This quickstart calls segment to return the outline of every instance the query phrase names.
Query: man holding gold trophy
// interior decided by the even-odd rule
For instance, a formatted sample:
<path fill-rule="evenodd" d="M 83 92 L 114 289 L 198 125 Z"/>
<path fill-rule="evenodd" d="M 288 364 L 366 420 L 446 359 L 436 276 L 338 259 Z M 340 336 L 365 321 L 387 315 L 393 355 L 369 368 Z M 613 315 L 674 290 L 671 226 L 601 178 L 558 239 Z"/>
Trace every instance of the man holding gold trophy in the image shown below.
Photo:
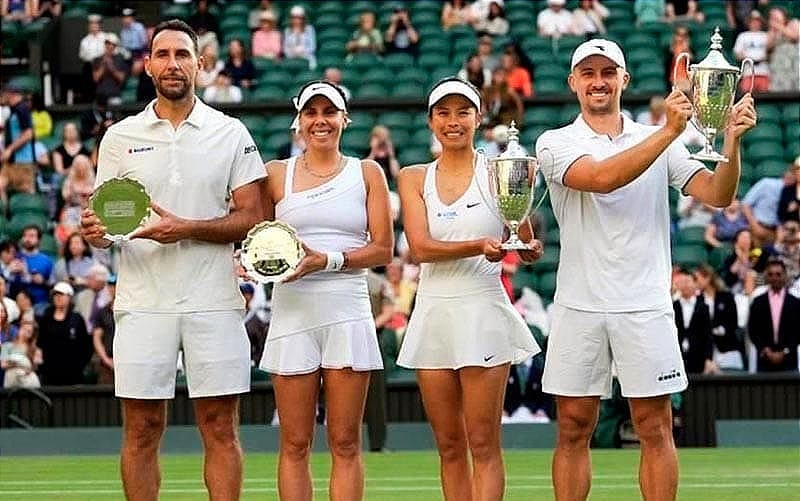
<path fill-rule="evenodd" d="M 158 450 L 166 424 L 166 400 L 174 397 L 178 352 L 182 349 L 189 396 L 194 399 L 195 412 L 205 451 L 205 483 L 212 499 L 239 499 L 242 477 L 241 450 L 238 439 L 238 394 L 250 391 L 250 352 L 248 338 L 243 325 L 244 305 L 234 269 L 232 242 L 241 240 L 252 226 L 265 218 L 262 199 L 265 170 L 251 135 L 240 122 L 209 107 L 194 96 L 194 81 L 200 66 L 197 35 L 184 21 L 170 20 L 156 26 L 144 68 L 155 84 L 157 96 L 143 111 L 110 127 L 100 144 L 97 181 L 90 207 L 82 213 L 82 235 L 95 247 L 106 248 L 116 242 L 121 252 L 115 309 L 116 333 L 114 345 L 115 392 L 122 400 L 123 432 L 121 471 L 126 499 L 157 500 L 160 481 Z"/>
<path fill-rule="evenodd" d="M 677 496 L 678 464 L 672 433 L 672 418 L 669 394 L 683 390 L 688 386 L 677 338 L 670 295 L 670 251 L 668 185 L 715 207 L 729 206 L 735 195 L 740 172 L 739 150 L 742 136 L 757 123 L 753 100 L 749 93 L 733 105 L 737 75 L 726 67 L 705 67 L 706 71 L 695 71 L 693 99 L 674 89 L 666 98 L 667 121 L 662 127 L 638 125 L 621 114 L 620 97 L 630 80 L 621 48 L 612 41 L 597 39 L 585 42 L 574 51 L 568 83 L 580 103 L 581 115 L 567 127 L 545 132 L 537 141 L 536 152 L 551 195 L 553 210 L 561 231 L 561 249 L 543 385 L 544 391 L 556 395 L 559 434 L 553 460 L 553 481 L 556 500 L 578 500 L 587 498 L 591 482 L 589 443 L 598 418 L 600 397 L 610 395 L 613 362 L 625 397 L 629 397 L 633 423 L 641 443 L 640 490 L 647 500 L 672 500 Z M 723 156 L 713 172 L 691 156 L 677 139 L 696 110 L 725 114 Z M 704 120 L 708 128 L 721 126 L 714 120 Z"/>

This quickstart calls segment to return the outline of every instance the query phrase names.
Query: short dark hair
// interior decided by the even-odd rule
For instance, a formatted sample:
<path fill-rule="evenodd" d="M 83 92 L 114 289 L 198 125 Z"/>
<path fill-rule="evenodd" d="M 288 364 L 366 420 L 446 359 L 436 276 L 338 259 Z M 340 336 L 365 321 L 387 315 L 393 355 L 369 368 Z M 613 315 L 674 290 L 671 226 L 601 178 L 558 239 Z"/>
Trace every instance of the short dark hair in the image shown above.
<path fill-rule="evenodd" d="M 786 272 L 786 265 L 782 259 L 775 257 L 770 257 L 767 262 L 765 268 L 772 266 L 777 266 L 783 269 L 784 272 Z"/>
<path fill-rule="evenodd" d="M 150 44 L 149 48 L 152 53 L 153 41 L 160 32 L 169 30 L 174 31 L 178 31 L 186 33 L 192 41 L 195 55 L 199 54 L 199 45 L 197 33 L 185 22 L 179 19 L 171 19 L 157 24 L 150 40 Z"/>
<path fill-rule="evenodd" d="M 29 224 L 25 226 L 24 226 L 22 230 L 21 235 L 24 235 L 27 231 L 31 229 L 35 229 L 37 233 L 37 237 L 41 240 L 43 231 L 41 227 L 37 224 Z"/>

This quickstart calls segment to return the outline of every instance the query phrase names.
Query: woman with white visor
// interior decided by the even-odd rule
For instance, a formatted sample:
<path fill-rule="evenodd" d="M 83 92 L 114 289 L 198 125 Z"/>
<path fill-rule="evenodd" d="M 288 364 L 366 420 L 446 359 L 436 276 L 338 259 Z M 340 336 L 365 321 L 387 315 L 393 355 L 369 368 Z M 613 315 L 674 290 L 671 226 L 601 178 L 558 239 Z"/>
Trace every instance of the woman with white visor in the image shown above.
<path fill-rule="evenodd" d="M 500 282 L 501 260 L 505 253 L 500 247 L 505 228 L 480 194 L 489 192 L 484 157 L 473 148 L 475 132 L 481 122 L 479 91 L 472 84 L 457 78 L 449 78 L 435 84 L 428 97 L 429 126 L 442 146 L 442 155 L 431 164 L 410 166 L 401 170 L 398 180 L 405 230 L 413 260 L 421 262 L 421 272 L 415 307 L 408 324 L 398 360 L 399 365 L 415 369 L 426 413 L 432 427 L 439 451 L 443 492 L 446 500 L 495 500 L 504 498 L 504 470 L 501 449 L 501 421 L 504 393 L 511 364 L 520 362 L 540 351 L 524 321 L 512 305 Z M 542 243 L 533 239 L 530 221 L 520 227 L 520 239 L 530 243 L 530 250 L 519 251 L 523 260 L 532 261 L 542 256 Z"/>
<path fill-rule="evenodd" d="M 308 149 L 300 155 L 288 159 L 268 161 L 267 205 L 274 213 L 274 218 L 295 227 L 306 254 L 292 275 L 273 287 L 271 324 L 260 366 L 272 374 L 280 426 L 280 448 L 278 470 L 278 489 L 281 500 L 311 500 L 313 496 L 309 459 L 314 433 L 316 405 L 320 388 L 324 381 L 327 407 L 327 438 L 332 457 L 330 499 L 359 499 L 363 498 L 364 480 L 360 434 L 370 371 L 383 368 L 368 295 L 366 269 L 388 263 L 392 258 L 393 240 L 387 182 L 379 165 L 373 161 L 344 156 L 339 149 L 341 136 L 349 121 L 344 93 L 335 84 L 325 81 L 314 81 L 303 86 L 294 101 L 297 114 L 292 126 L 304 139 Z"/>

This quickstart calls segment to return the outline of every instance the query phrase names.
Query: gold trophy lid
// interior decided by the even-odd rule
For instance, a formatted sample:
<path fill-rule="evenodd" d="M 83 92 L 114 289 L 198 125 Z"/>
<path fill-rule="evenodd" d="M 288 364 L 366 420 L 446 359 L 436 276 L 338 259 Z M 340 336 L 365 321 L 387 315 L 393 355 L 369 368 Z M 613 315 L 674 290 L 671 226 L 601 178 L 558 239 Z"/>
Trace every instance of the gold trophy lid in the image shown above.
<path fill-rule="evenodd" d="M 500 154 L 498 158 L 503 160 L 512 159 L 526 159 L 524 160 L 532 159 L 521 146 L 519 143 L 519 131 L 516 127 L 515 121 L 512 120 L 508 129 L 508 143 L 505 151 Z"/>
<path fill-rule="evenodd" d="M 740 69 L 736 66 L 732 66 L 725 58 L 721 51 L 723 39 L 719 32 L 719 27 L 716 27 L 714 32 L 710 38 L 711 42 L 708 54 L 701 62 L 690 65 L 690 71 L 704 70 L 708 71 L 740 73 Z"/>

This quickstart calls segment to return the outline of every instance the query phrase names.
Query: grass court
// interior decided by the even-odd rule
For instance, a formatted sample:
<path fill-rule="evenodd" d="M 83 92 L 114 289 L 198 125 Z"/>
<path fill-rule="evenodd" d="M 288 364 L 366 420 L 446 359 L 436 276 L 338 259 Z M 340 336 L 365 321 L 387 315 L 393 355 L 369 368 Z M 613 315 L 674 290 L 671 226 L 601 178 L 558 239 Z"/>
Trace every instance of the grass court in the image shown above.
<path fill-rule="evenodd" d="M 681 471 L 679 500 L 772 501 L 796 501 L 800 499 L 800 449 L 793 447 L 780 448 L 760 448 L 680 449 L 679 456 Z M 55 499 L 59 501 L 108 500 L 124 500 L 115 456 L 48 456 L 44 457 L 0 457 L 0 500 L 40 500 Z M 366 453 L 366 500 L 412 501 L 440 500 L 437 457 L 434 451 L 374 453 Z M 593 452 L 594 477 L 590 500 L 616 501 L 640 499 L 637 484 L 638 450 L 597 450 Z M 506 500 L 552 500 L 549 474 L 551 450 L 508 450 L 505 454 L 507 477 Z M 162 477 L 161 501 L 184 501 L 206 499 L 201 473 L 202 460 L 200 455 L 162 455 Z M 245 476 L 242 501 L 277 500 L 276 454 L 246 453 L 245 458 Z M 327 499 L 328 456 L 324 453 L 314 453 L 312 461 L 316 499 Z"/>

